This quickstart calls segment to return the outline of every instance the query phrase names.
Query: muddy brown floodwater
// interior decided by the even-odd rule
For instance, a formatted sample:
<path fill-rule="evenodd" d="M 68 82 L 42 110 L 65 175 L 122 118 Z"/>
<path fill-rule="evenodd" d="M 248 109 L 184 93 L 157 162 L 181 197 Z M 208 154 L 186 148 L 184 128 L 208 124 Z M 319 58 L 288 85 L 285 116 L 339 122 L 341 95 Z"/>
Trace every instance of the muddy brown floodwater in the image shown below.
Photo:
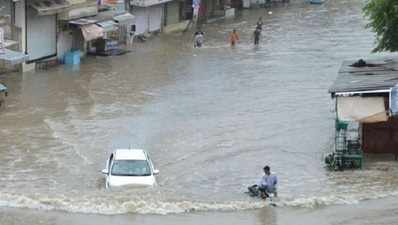
<path fill-rule="evenodd" d="M 207 212 L 213 215 L 233 211 L 234 219 L 244 214 L 249 218 L 261 208 L 275 224 L 294 208 L 300 211 L 322 209 L 338 205 L 357 206 L 374 199 L 385 198 L 389 199 L 398 194 L 398 164 L 390 160 L 367 159 L 363 170 L 339 172 L 329 172 L 324 168 L 323 157 L 332 147 L 334 117 L 332 100 L 326 91 L 335 78 L 342 60 L 380 56 L 369 56 L 374 40 L 373 34 L 364 28 L 366 22 L 361 15 L 362 0 L 333 0 L 321 5 L 311 5 L 298 1 L 274 7 L 270 15 L 263 9 L 246 10 L 236 19 L 204 25 L 205 43 L 203 48 L 192 49 L 192 33 L 157 36 L 145 43 L 138 43 L 128 55 L 105 58 L 87 57 L 78 70 L 61 67 L 34 73 L 1 75 L 0 79 L 9 86 L 9 98 L 0 113 L 0 204 L 3 208 L 0 215 L 8 215 L 5 224 L 28 224 L 32 214 L 60 213 L 65 221 L 57 224 L 63 224 L 81 214 L 96 218 L 96 222 L 117 218 L 147 214 L 156 221 L 154 214 L 176 214 L 176 221 L 189 215 L 193 222 L 200 222 L 200 216 L 191 212 Z M 151 189 L 132 189 L 112 191 L 104 189 L 104 179 L 100 173 L 110 152 L 116 148 L 126 148 L 130 146 L 148 149 L 160 174 L 158 178 L 159 187 Z M 257 181 L 265 164 L 269 164 L 279 178 L 278 216 L 264 203 L 243 194 L 247 186 Z M 260 47 L 253 47 L 252 36 L 257 18 L 263 16 L 264 24 Z M 241 34 L 241 41 L 236 48 L 229 48 L 226 35 L 234 28 Z M 43 224 L 52 224 L 50 219 Z"/>

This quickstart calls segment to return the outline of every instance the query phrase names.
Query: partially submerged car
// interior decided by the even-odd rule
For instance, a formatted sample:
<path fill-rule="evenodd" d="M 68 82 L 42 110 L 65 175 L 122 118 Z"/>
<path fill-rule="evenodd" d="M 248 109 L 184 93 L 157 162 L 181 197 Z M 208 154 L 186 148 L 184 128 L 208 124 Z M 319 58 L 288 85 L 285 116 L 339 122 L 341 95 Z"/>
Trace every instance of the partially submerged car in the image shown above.
<path fill-rule="evenodd" d="M 118 149 L 113 151 L 107 161 L 106 167 L 102 172 L 106 177 L 106 188 L 118 187 L 127 185 L 136 186 L 153 186 L 157 185 L 155 176 L 160 172 L 156 169 L 155 170 L 153 163 L 148 154 L 145 150 L 139 149 Z"/>

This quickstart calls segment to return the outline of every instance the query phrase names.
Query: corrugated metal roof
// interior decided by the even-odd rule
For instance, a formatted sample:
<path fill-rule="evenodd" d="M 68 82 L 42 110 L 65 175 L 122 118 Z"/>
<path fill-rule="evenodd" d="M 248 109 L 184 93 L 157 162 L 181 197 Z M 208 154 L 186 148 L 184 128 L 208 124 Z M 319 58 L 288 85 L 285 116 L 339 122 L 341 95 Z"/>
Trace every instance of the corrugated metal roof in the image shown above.
<path fill-rule="evenodd" d="M 107 32 L 114 31 L 118 28 L 116 26 L 117 24 L 112 20 L 105 20 L 107 21 L 103 21 L 96 23 L 96 24 L 103 28 L 104 32 Z"/>
<path fill-rule="evenodd" d="M 66 21 L 85 17 L 94 16 L 98 14 L 98 9 L 96 0 L 85 0 L 83 1 L 79 0 L 73 1 L 75 0 L 67 0 L 70 4 L 70 5 L 67 10 L 66 10 L 62 12 L 57 15 L 57 19 Z"/>
<path fill-rule="evenodd" d="M 112 20 L 113 18 L 114 12 L 112 11 L 106 11 L 104 12 L 100 12 L 98 15 L 85 18 L 82 18 L 74 20 L 70 20 L 69 23 L 70 24 L 78 25 L 82 26 L 83 25 L 87 25 L 97 23 L 108 20 Z"/>
<path fill-rule="evenodd" d="M 333 94 L 335 93 L 344 92 L 368 91 L 388 89 L 398 84 L 398 57 L 393 59 L 371 60 L 365 60 L 368 66 L 361 67 L 357 67 L 351 66 L 357 61 L 344 61 L 339 71 L 336 79 L 332 86 L 329 88 L 329 92 Z"/>
<path fill-rule="evenodd" d="M 37 11 L 39 15 L 54 15 L 61 12 L 66 9 L 70 6 L 69 2 L 67 2 L 63 0 L 34 0 L 32 1 L 28 1 L 27 4 L 28 4 Z"/>

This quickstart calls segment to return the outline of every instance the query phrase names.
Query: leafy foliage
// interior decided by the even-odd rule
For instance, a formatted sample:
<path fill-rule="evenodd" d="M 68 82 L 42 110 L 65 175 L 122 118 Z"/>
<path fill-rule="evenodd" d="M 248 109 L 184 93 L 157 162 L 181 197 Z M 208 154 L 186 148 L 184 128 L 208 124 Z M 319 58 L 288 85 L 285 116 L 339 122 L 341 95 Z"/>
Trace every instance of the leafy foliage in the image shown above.
<path fill-rule="evenodd" d="M 373 50 L 373 52 L 388 51 L 394 52 L 398 50 L 398 0 L 369 0 L 363 10 L 364 10 L 365 16 L 369 18 L 370 22 L 367 24 L 367 28 L 371 28 L 376 34 L 376 42 L 377 46 Z"/>

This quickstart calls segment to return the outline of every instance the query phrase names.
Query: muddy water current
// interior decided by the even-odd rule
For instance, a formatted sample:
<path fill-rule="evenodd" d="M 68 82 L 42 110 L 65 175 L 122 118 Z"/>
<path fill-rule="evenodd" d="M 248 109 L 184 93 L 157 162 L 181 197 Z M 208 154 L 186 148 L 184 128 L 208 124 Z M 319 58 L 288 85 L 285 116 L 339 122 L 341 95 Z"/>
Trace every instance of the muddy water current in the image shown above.
<path fill-rule="evenodd" d="M 366 158 L 364 170 L 337 172 L 329 172 L 324 168 L 323 157 L 332 148 L 334 133 L 334 120 L 333 103 L 327 90 L 335 78 L 342 60 L 368 57 L 373 46 L 374 35 L 363 27 L 366 23 L 361 14 L 362 0 L 331 0 L 322 5 L 309 5 L 298 1 L 272 7 L 272 15 L 263 9 L 244 10 L 241 16 L 233 20 L 219 21 L 204 26 L 205 44 L 202 49 L 192 49 L 192 33 L 163 35 L 153 38 L 144 43 L 137 43 L 130 54 L 108 58 L 87 57 L 78 70 L 59 67 L 34 73 L 2 75 L 0 79 L 9 86 L 10 92 L 5 106 L 0 113 L 0 207 L 22 207 L 73 212 L 107 214 L 134 213 L 177 213 L 195 210 L 242 210 L 262 207 L 267 204 L 242 194 L 247 186 L 257 181 L 265 164 L 269 164 L 280 180 L 278 204 L 282 206 L 313 207 L 332 204 L 351 204 L 368 199 L 398 195 L 398 164 L 393 161 Z M 147 189 L 105 190 L 103 177 L 100 172 L 110 152 L 116 148 L 126 148 L 130 146 L 147 149 L 160 173 L 158 177 L 159 187 Z M 263 17 L 264 25 L 260 47 L 253 47 L 252 34 L 259 15 Z M 241 41 L 235 49 L 228 46 L 227 35 L 235 27 L 241 35 Z"/>

